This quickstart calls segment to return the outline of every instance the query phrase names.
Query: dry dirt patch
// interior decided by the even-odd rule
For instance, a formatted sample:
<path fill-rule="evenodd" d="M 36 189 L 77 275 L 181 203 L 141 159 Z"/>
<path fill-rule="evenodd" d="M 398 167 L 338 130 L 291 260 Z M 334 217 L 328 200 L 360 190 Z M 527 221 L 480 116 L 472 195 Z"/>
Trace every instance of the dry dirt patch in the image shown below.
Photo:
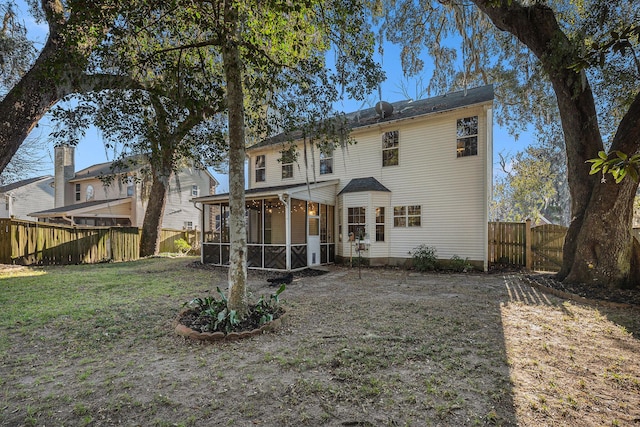
<path fill-rule="evenodd" d="M 360 280 L 357 271 L 333 266 L 325 276 L 297 277 L 283 294 L 290 317 L 287 326 L 276 333 L 220 345 L 203 345 L 175 336 L 171 324 L 182 303 L 225 283 L 225 269 L 192 269 L 185 260 L 158 260 L 162 268 L 144 267 L 139 273 L 149 280 L 160 280 L 176 273 L 176 290 L 166 295 L 147 296 L 124 306 L 97 312 L 90 318 L 59 317 L 47 327 L 36 330 L 17 325 L 8 329 L 2 343 L 0 425 L 18 425 L 191 425 L 278 426 L 297 425 L 359 426 L 588 425 L 626 425 L 638 418 L 638 368 L 632 356 L 640 350 L 639 342 L 620 326 L 638 317 L 637 311 L 625 310 L 615 313 L 619 323 L 610 322 L 608 313 L 539 294 L 514 275 L 477 275 L 421 274 L 398 270 L 364 269 Z M 255 298 L 270 292 L 263 272 L 250 272 L 250 288 Z"/>

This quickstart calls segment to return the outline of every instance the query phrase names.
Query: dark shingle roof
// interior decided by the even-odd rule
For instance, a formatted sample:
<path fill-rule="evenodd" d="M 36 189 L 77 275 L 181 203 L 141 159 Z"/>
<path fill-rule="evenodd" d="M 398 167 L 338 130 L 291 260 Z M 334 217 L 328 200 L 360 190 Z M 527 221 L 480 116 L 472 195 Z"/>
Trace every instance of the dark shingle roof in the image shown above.
<path fill-rule="evenodd" d="M 351 130 L 371 125 L 433 114 L 451 110 L 466 106 L 488 102 L 494 100 L 494 92 L 493 85 L 487 85 L 425 99 L 413 101 L 407 100 L 390 103 L 394 111 L 387 117 L 381 117 L 373 107 L 344 115 L 348 126 Z M 288 141 L 293 141 L 302 137 L 301 131 L 283 133 L 262 141 L 248 148 L 250 150 Z"/>
<path fill-rule="evenodd" d="M 358 192 L 373 191 L 390 192 L 390 190 L 388 189 L 373 177 L 369 177 L 365 178 L 356 178 L 351 180 L 338 194 L 339 195 L 341 194 Z"/>
<path fill-rule="evenodd" d="M 41 180 L 50 179 L 54 177 L 47 175 L 45 176 L 31 178 L 19 181 L 9 184 L 0 187 L 0 193 L 4 193 L 13 190 L 30 184 Z"/>
<path fill-rule="evenodd" d="M 102 205 L 117 201 L 126 200 L 131 198 L 119 198 L 117 199 L 97 200 L 69 205 L 47 210 L 32 213 L 28 214 L 31 216 L 51 214 L 59 213 L 63 213 L 73 211 L 80 209 Z"/>
<path fill-rule="evenodd" d="M 114 162 L 106 162 L 93 165 L 76 172 L 74 176 L 70 181 L 79 180 L 96 177 L 127 173 L 139 169 L 144 165 L 148 165 L 148 161 L 145 155 L 135 155 L 133 156 L 129 156 L 122 159 L 123 167 L 113 168 Z"/>

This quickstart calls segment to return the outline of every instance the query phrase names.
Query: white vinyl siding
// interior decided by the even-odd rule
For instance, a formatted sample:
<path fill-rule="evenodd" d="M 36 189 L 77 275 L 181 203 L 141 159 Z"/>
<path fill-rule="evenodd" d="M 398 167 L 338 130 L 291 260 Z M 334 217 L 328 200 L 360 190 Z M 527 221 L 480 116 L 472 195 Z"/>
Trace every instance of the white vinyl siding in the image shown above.
<path fill-rule="evenodd" d="M 39 181 L 31 183 L 24 186 L 13 189 L 6 193 L 2 193 L 2 209 L 0 216 L 8 218 L 11 213 L 16 220 L 17 219 L 33 221 L 37 221 L 37 218 L 27 215 L 30 213 L 47 210 L 54 208 L 54 188 L 50 185 L 53 181 L 53 177 Z M 4 209 L 7 201 L 7 197 L 12 197 L 11 206 L 11 212 Z"/>
<path fill-rule="evenodd" d="M 341 149 L 335 149 L 333 157 L 333 172 L 329 178 L 340 180 L 335 195 L 354 178 L 374 177 L 391 192 L 349 193 L 341 196 L 342 209 L 343 239 L 337 246 L 337 254 L 349 257 L 347 238 L 347 207 L 367 206 L 368 233 L 372 242 L 369 257 L 407 258 L 410 250 L 422 244 L 436 247 L 438 258 L 448 259 L 455 255 L 472 260 L 484 260 L 486 250 L 487 210 L 491 184 L 486 181 L 491 175 L 491 153 L 487 151 L 487 112 L 484 106 L 474 106 L 420 118 L 388 124 L 382 123 L 373 127 L 353 131 L 351 135 L 358 143 Z M 281 146 L 276 145 L 249 152 L 253 163 L 256 155 L 270 153 L 266 156 L 267 180 L 259 185 L 251 182 L 250 187 L 255 188 L 307 182 L 324 179 L 319 173 L 319 150 L 313 150 L 314 159 L 308 158 L 309 171 L 305 171 L 304 161 L 301 152 L 293 178 L 283 182 L 280 177 L 281 164 L 276 160 Z M 458 120 L 478 115 L 477 155 L 457 159 L 455 152 Z M 421 206 L 421 227 L 393 228 L 393 206 Z M 398 156 L 401 160 L 396 167 L 383 167 L 381 143 L 384 132 L 399 130 Z M 385 242 L 375 242 L 375 207 L 386 207 Z M 377 197 L 387 200 L 383 203 Z"/>

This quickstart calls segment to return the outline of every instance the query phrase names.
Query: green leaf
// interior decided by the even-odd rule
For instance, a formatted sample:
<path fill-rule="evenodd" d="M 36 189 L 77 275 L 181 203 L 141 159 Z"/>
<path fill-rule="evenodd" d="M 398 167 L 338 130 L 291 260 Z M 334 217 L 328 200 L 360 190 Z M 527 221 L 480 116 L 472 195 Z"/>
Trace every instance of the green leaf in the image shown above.
<path fill-rule="evenodd" d="M 619 157 L 617 158 L 619 158 L 623 160 L 627 160 L 628 158 L 627 154 L 624 153 L 620 151 L 617 150 L 613 152 Z"/>

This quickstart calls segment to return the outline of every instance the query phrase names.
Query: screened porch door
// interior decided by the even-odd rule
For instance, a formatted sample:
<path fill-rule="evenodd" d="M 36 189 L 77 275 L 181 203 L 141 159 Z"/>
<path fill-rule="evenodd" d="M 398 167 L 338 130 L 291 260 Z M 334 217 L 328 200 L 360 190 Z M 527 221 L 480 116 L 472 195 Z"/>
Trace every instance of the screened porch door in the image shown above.
<path fill-rule="evenodd" d="M 307 251 L 308 260 L 307 265 L 310 266 L 320 265 L 321 261 L 320 252 L 320 216 L 309 216 L 308 219 Z"/>

